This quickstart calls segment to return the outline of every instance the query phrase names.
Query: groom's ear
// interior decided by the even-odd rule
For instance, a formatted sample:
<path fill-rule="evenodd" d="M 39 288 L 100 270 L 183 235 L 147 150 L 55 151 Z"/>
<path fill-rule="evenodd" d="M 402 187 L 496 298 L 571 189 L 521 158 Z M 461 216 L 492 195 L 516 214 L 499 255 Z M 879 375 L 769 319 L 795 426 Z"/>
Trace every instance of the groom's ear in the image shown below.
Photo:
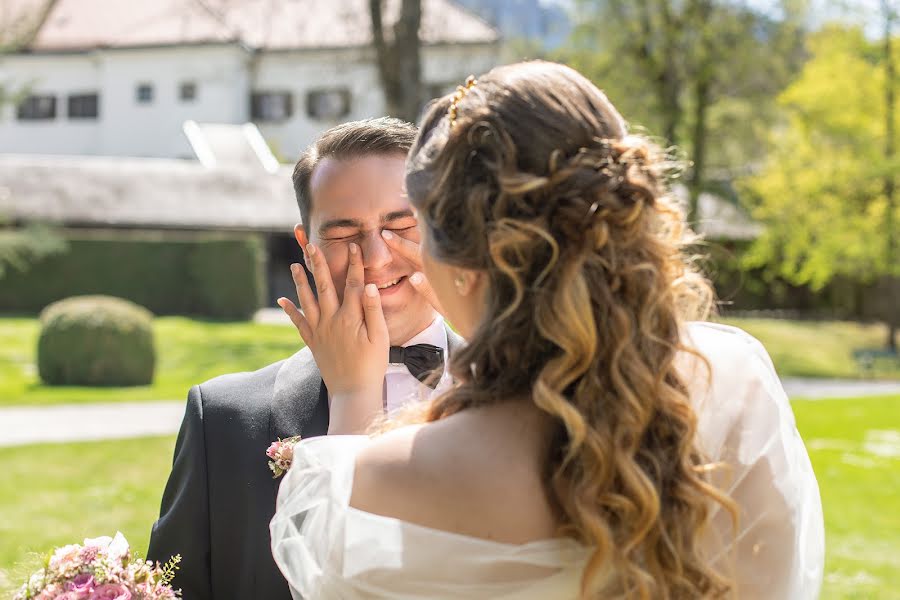
<path fill-rule="evenodd" d="M 304 262 L 308 270 L 313 269 L 306 251 L 306 247 L 309 242 L 306 232 L 302 224 L 299 223 L 294 226 L 294 232 L 295 238 L 304 256 Z"/>

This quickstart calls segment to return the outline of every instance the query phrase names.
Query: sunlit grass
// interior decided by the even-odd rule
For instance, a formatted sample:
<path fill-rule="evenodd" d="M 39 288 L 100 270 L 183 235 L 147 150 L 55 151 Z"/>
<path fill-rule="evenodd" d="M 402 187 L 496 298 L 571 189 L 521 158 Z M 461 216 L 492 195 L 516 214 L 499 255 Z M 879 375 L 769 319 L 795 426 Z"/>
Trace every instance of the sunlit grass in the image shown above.
<path fill-rule="evenodd" d="M 5 585 L 17 584 L 38 562 L 37 554 L 56 546 L 122 530 L 136 551 L 145 552 L 152 523 L 157 516 L 161 494 L 170 466 L 174 438 L 166 437 L 125 441 L 35 446 L 0 449 L 0 598 Z M 793 402 L 798 425 L 809 450 L 822 492 L 827 536 L 826 577 L 822 598 L 887 600 L 900 597 L 900 487 L 900 396 L 876 398 Z"/>
<path fill-rule="evenodd" d="M 822 492 L 826 526 L 826 575 L 822 599 L 900 599 L 900 395 L 888 397 L 814 401 L 795 401 L 793 405 L 799 429 L 806 443 Z"/>
<path fill-rule="evenodd" d="M 760 340 L 769 352 L 781 377 L 865 378 L 900 379 L 900 361 L 887 359 L 878 359 L 871 370 L 863 369 L 852 354 L 857 350 L 880 349 L 886 345 L 887 329 L 883 324 L 863 324 L 852 322 L 830 321 L 804 321 L 765 319 L 746 319 L 728 318 L 721 321 L 741 328 Z"/>
<path fill-rule="evenodd" d="M 9 598 L 8 587 L 19 585 L 29 573 L 40 565 L 41 556 L 55 546 L 81 542 L 84 538 L 123 533 L 135 551 L 143 556 L 146 551 L 152 524 L 158 514 L 162 491 L 171 466 L 175 437 L 163 437 L 106 442 L 35 445 L 0 449 L 0 598 Z"/>
<path fill-rule="evenodd" d="M 191 386 L 225 373 L 255 370 L 288 357 L 302 347 L 302 341 L 296 331 L 290 326 L 256 324 L 245 322 L 210 322 L 174 317 L 162 317 L 153 321 L 158 360 L 154 382 L 151 386 L 116 388 L 79 387 L 54 387 L 42 385 L 37 374 L 36 353 L 39 325 L 36 319 L 18 318 L 0 318 L 0 405 L 33 405 L 111 401 L 183 400 Z"/>

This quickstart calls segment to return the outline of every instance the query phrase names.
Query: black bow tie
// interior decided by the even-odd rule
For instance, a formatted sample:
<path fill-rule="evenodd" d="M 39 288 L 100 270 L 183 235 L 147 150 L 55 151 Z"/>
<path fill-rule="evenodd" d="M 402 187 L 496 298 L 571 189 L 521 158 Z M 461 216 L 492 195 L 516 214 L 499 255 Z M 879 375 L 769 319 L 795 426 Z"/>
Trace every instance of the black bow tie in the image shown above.
<path fill-rule="evenodd" d="M 420 382 L 428 384 L 431 388 L 435 388 L 440 376 L 429 378 L 430 373 L 443 368 L 444 362 L 444 349 L 428 344 L 417 344 L 406 347 L 390 346 L 389 362 L 393 364 L 404 364 L 413 376 L 417 378 Z"/>

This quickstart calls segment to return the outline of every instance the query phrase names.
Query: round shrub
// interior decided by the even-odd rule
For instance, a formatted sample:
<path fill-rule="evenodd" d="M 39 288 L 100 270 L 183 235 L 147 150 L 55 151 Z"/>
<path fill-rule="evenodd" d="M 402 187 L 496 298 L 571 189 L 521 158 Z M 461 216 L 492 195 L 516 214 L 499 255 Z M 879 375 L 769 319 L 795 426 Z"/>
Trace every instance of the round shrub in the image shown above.
<path fill-rule="evenodd" d="M 151 384 L 156 363 L 152 327 L 152 314 L 144 308 L 127 300 L 106 296 L 81 296 L 61 300 L 46 307 L 41 314 L 41 329 L 38 345 L 38 368 L 41 379 L 49 385 L 125 386 Z"/>

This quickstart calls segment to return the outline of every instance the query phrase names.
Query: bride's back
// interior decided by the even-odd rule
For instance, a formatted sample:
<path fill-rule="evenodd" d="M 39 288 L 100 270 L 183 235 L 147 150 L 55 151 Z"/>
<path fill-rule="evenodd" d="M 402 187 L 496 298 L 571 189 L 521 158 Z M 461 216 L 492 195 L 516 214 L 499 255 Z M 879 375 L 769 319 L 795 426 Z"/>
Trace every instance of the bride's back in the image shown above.
<path fill-rule="evenodd" d="M 550 427 L 545 416 L 528 404 L 512 401 L 462 412 L 429 424 L 403 427 L 376 438 L 358 457 L 350 505 L 356 508 L 442 531 L 509 544 L 519 544 L 556 537 L 559 530 L 559 514 L 549 505 L 544 476 L 546 443 Z"/>

